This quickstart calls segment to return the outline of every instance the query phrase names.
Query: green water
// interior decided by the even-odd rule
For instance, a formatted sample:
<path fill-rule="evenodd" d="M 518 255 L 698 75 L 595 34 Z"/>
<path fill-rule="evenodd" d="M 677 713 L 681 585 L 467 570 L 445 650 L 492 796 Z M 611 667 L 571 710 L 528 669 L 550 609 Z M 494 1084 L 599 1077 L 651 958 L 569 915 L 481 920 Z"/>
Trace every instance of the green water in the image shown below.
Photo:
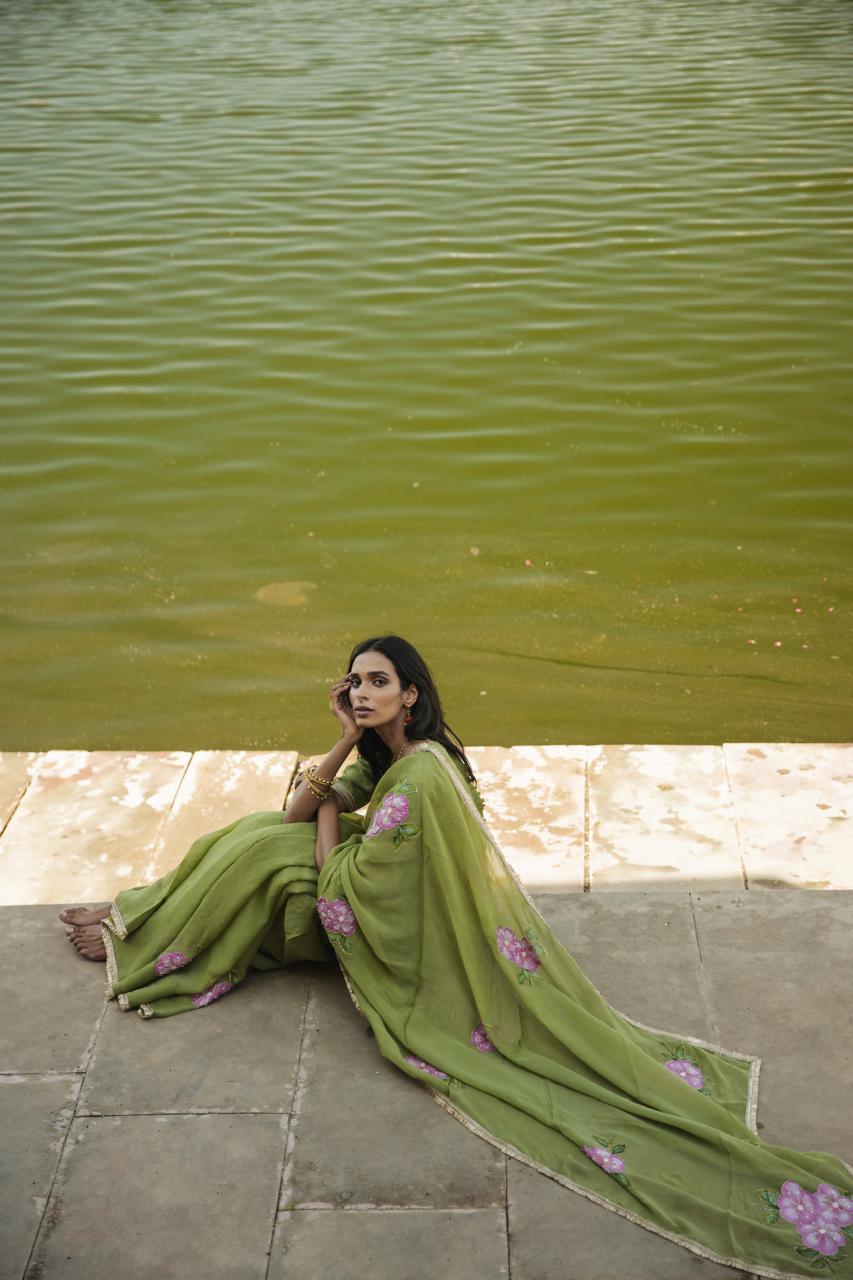
<path fill-rule="evenodd" d="M 337 735 L 325 694 L 358 639 L 390 629 L 417 644 L 436 674 L 449 722 L 466 743 L 847 740 L 851 727 L 851 332 L 853 317 L 853 9 L 847 0 L 628 0 L 348 3 L 39 0 L 0 4 L 2 337 L 2 748 L 321 748 Z"/>

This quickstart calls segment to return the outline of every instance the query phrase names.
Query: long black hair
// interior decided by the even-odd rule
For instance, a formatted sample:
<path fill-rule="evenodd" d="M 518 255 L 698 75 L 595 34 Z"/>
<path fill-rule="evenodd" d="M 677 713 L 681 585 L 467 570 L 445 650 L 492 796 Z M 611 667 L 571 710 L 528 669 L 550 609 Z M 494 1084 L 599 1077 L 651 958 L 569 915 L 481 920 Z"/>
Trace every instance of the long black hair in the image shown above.
<path fill-rule="evenodd" d="M 351 653 L 347 670 L 351 670 L 355 658 L 364 652 L 372 650 L 381 652 L 393 665 L 404 691 L 413 683 L 419 692 L 417 700 L 409 709 L 413 719 L 402 728 L 407 739 L 430 739 L 439 743 L 451 754 L 460 760 L 470 781 L 476 787 L 476 779 L 461 741 L 445 721 L 441 703 L 434 679 L 425 661 L 414 647 L 401 637 L 392 634 L 369 638 L 356 645 Z M 356 745 L 359 756 L 367 760 L 371 768 L 375 781 L 379 781 L 392 759 L 391 752 L 374 728 L 365 727 Z"/>

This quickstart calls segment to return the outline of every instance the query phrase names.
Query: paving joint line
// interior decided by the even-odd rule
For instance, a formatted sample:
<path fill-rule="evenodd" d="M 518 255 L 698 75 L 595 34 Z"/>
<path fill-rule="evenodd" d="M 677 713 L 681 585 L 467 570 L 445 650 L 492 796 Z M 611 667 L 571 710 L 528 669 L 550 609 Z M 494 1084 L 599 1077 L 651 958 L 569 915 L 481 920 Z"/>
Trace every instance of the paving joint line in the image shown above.
<path fill-rule="evenodd" d="M 303 1062 L 307 1032 L 309 1008 L 313 1008 L 313 997 L 312 976 L 310 972 L 306 975 L 306 989 L 300 1025 L 299 1050 L 294 1075 L 294 1086 L 285 1135 L 285 1139 L 273 1212 L 264 1280 L 268 1280 L 277 1225 L 281 1216 L 291 1210 L 291 1206 L 283 1203 L 288 1193 L 292 1174 L 292 1155 L 295 1144 L 295 1123 L 300 1112 L 306 1084 Z"/>
<path fill-rule="evenodd" d="M 65 1132 L 60 1145 L 53 1174 L 44 1201 L 44 1208 L 35 1231 L 31 1248 L 26 1260 L 21 1279 L 25 1280 L 31 1269 L 40 1241 L 43 1237 L 45 1220 L 51 1208 L 51 1202 L 65 1157 L 74 1123 L 79 1118 L 83 1118 L 80 1114 L 80 1100 L 85 1086 L 88 1070 L 92 1063 L 96 1047 L 107 1013 L 109 1001 L 104 998 L 103 1007 L 81 1058 L 81 1068 L 69 1074 L 77 1080 L 73 1104 Z"/>
<path fill-rule="evenodd" d="M 706 971 L 694 901 L 694 891 L 688 891 L 688 898 L 699 960 L 699 980 L 701 993 L 712 1032 L 712 1042 L 719 1045 L 721 1041 L 710 992 L 710 985 Z"/>
<path fill-rule="evenodd" d="M 742 877 L 745 889 L 749 890 L 750 886 L 740 829 L 737 807 L 735 801 L 735 797 L 731 782 L 726 751 L 726 744 L 722 743 L 721 747 L 724 769 L 733 818 Z"/>

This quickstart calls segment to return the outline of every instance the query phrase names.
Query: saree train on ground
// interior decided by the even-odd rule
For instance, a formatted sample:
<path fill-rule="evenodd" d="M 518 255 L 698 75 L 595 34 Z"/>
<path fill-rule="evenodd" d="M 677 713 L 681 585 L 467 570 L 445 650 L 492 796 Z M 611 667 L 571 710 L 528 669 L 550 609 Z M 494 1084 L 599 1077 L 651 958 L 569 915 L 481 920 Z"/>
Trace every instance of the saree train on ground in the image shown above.
<path fill-rule="evenodd" d="M 107 950 L 108 995 L 144 1017 L 166 1016 L 207 1005 L 240 982 L 249 967 L 269 970 L 298 960 L 329 960 L 331 944 L 356 1007 L 370 1024 L 382 1055 L 431 1090 L 435 1101 L 474 1133 L 566 1187 L 700 1256 L 777 1280 L 820 1274 L 853 1278 L 853 1168 L 835 1154 L 788 1149 L 762 1140 L 755 1127 L 760 1060 L 684 1034 L 647 1027 L 611 1008 L 550 929 L 503 856 L 484 819 L 482 802 L 456 758 L 435 742 L 424 742 L 375 782 L 364 759 L 346 769 L 334 786 L 352 811 L 341 815 L 341 840 L 317 875 L 314 823 L 283 823 L 281 811 L 252 813 L 195 841 L 179 865 L 159 881 L 120 892 L 101 928 Z M 365 818 L 354 811 L 369 801 Z"/>

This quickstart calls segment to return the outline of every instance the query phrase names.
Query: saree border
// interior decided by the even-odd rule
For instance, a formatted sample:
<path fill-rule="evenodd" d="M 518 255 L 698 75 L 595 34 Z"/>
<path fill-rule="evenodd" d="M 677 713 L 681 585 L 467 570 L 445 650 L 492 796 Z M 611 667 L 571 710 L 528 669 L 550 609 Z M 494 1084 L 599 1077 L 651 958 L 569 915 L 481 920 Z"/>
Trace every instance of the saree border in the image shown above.
<path fill-rule="evenodd" d="M 759 1074 L 762 1060 L 757 1056 L 725 1048 L 721 1045 L 679 1032 L 651 1027 L 617 1010 L 596 986 L 591 983 L 595 991 L 612 1012 L 629 1023 L 652 1034 L 685 1041 L 698 1047 L 714 1050 L 732 1059 L 750 1062 L 745 1119 L 748 1128 L 758 1136 L 757 1121 L 758 1087 Z M 429 741 L 418 745 L 414 750 L 426 750 L 439 759 L 470 812 L 486 836 L 507 872 L 534 912 L 538 920 L 547 925 L 535 903 L 501 849 L 496 837 L 473 803 L 456 771 L 439 748 Z M 768 1273 L 778 1277 L 784 1273 Z"/>
<path fill-rule="evenodd" d="M 117 998 L 114 985 L 118 980 L 118 969 L 114 949 L 111 928 L 106 924 L 106 920 L 101 920 L 100 925 L 100 930 L 106 954 L 106 967 L 107 975 L 106 994 L 109 1001 Z"/>
<path fill-rule="evenodd" d="M 108 917 L 100 922 L 101 934 L 106 954 L 107 983 L 105 991 L 108 1001 L 117 1000 L 119 1007 L 122 1011 L 132 1011 L 127 994 L 115 992 L 114 987 L 118 980 L 118 969 L 115 954 L 112 934 L 114 930 L 112 925 L 107 923 Z M 144 1003 L 135 1010 L 142 1018 L 152 1018 L 154 1014 L 151 1004 Z M 116 935 L 122 937 L 126 937 L 126 933 Z"/>
<path fill-rule="evenodd" d="M 745 1273 L 745 1277 L 758 1275 L 768 1277 L 772 1280 L 806 1280 L 808 1273 L 781 1271 L 736 1258 L 729 1258 L 708 1249 L 696 1241 L 661 1228 L 627 1209 L 574 1182 L 565 1176 L 537 1162 L 513 1146 L 498 1139 L 460 1110 L 444 1096 L 424 1081 L 422 1086 L 432 1093 L 434 1101 L 470 1131 L 509 1156 L 547 1176 L 561 1185 L 663 1238 L 675 1243 L 696 1255 L 719 1264 L 735 1268 Z"/>
<path fill-rule="evenodd" d="M 123 940 L 128 936 L 128 931 L 115 900 L 111 905 L 111 910 L 101 923 Z"/>

